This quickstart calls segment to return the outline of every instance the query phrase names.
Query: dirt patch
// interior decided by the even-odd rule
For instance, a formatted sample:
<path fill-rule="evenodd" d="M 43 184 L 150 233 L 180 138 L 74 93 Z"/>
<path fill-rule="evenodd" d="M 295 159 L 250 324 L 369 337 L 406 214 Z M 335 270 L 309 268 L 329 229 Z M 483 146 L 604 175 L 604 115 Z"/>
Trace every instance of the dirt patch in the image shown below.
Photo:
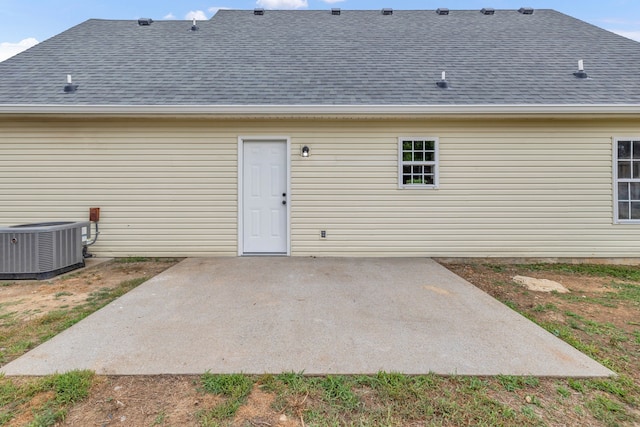
<path fill-rule="evenodd" d="M 143 277 L 153 277 L 178 261 L 169 259 L 162 263 L 155 260 L 136 262 L 124 262 L 113 260 L 102 264 L 71 273 L 46 281 L 6 281 L 0 282 L 0 315 L 11 316 L 15 320 L 22 321 L 41 317 L 53 311 L 72 307 L 85 302 L 91 294 L 105 288 L 110 289 L 125 281 Z"/>
<path fill-rule="evenodd" d="M 233 425 L 242 426 L 248 425 L 255 426 L 269 426 L 292 427 L 296 427 L 301 425 L 300 421 L 286 415 L 282 412 L 275 411 L 272 406 L 275 399 L 275 395 L 263 392 L 258 385 L 255 385 L 245 404 L 239 409 L 233 421 Z"/>
<path fill-rule="evenodd" d="M 138 377 L 125 376 L 121 377 L 103 377 L 93 387 L 89 398 L 72 408 L 62 425 L 68 426 L 115 425 L 147 426 L 152 425 L 176 425 L 193 426 L 198 425 L 196 414 L 199 410 L 215 405 L 220 399 L 215 396 L 199 392 L 196 387 L 197 377 L 185 376 L 156 376 Z"/>
<path fill-rule="evenodd" d="M 117 425 L 146 426 L 157 425 L 200 426 L 198 414 L 207 411 L 223 401 L 222 397 L 199 390 L 199 376 L 110 376 L 101 378 L 92 388 L 90 398 L 72 408 L 62 425 L 66 426 Z M 255 386 L 244 405 L 239 409 L 231 425 L 240 426 L 266 426 L 297 427 L 301 425 L 299 421 L 283 415 L 272 408 L 275 396 L 262 391 L 259 386 Z"/>
<path fill-rule="evenodd" d="M 554 272 L 539 272 L 527 270 L 521 267 L 509 265 L 497 266 L 470 264 L 443 264 L 449 269 L 500 301 L 514 304 L 524 309 L 540 309 L 539 313 L 545 313 L 556 321 L 566 319 L 564 313 L 569 312 L 602 323 L 612 323 L 631 332 L 629 321 L 634 319 L 638 312 L 638 308 L 630 304 L 607 304 L 602 295 L 609 293 L 616 293 L 620 290 L 615 285 L 616 281 L 609 277 L 596 277 L 572 273 Z M 524 286 L 515 282 L 512 278 L 518 275 L 550 280 L 560 283 L 572 293 L 564 296 L 556 293 L 547 293 L 531 291 Z M 556 310 L 545 310 L 551 305 L 556 306 Z M 601 302 L 593 304 L 594 300 Z"/>
<path fill-rule="evenodd" d="M 11 420 L 7 425 L 7 427 L 16 427 L 28 425 L 34 420 L 34 414 L 33 410 L 41 407 L 54 397 L 54 392 L 50 391 L 48 392 L 38 393 L 29 401 L 23 404 L 18 410 L 20 414 L 19 416 Z"/>

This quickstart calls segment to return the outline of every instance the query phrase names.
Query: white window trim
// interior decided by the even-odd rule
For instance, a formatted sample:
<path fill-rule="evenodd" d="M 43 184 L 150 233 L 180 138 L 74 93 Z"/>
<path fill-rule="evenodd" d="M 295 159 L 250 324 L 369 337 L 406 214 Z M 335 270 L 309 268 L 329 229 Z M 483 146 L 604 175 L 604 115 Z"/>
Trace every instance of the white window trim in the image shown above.
<path fill-rule="evenodd" d="M 439 138 L 430 136 L 407 136 L 403 137 L 398 137 L 398 189 L 437 189 L 439 186 Z M 402 142 L 405 140 L 423 140 L 434 141 L 434 183 L 430 185 L 428 184 L 403 184 L 403 155 Z"/>
<path fill-rule="evenodd" d="M 612 149 L 613 159 L 613 198 L 614 202 L 613 211 L 613 224 L 640 224 L 640 219 L 632 220 L 634 219 L 624 220 L 619 219 L 619 215 L 618 184 L 618 141 L 640 141 L 640 135 L 635 137 L 617 137 L 613 138 L 613 145 Z"/>

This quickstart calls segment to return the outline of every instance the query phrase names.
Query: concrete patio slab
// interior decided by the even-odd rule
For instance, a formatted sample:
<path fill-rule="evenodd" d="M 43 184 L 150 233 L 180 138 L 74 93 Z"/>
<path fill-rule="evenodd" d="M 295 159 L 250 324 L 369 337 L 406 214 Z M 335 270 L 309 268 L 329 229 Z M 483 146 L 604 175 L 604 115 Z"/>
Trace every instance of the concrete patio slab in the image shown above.
<path fill-rule="evenodd" d="M 152 279 L 30 352 L 0 369 L 8 375 L 41 375 L 77 369 L 90 369 L 100 374 L 200 374 L 208 370 L 214 373 L 276 373 L 291 371 L 313 374 L 338 374 L 375 373 L 379 371 L 427 374 L 493 375 L 497 374 L 582 377 L 611 376 L 612 372 L 505 306 L 430 259 L 418 258 L 341 258 L 240 257 L 187 259 Z"/>

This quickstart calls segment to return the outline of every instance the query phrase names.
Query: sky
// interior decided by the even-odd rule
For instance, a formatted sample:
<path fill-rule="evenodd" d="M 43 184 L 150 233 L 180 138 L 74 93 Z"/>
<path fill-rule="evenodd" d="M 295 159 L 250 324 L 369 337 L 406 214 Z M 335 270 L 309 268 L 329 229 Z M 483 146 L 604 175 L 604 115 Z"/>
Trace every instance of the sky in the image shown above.
<path fill-rule="evenodd" d="M 640 41 L 640 0 L 456 0 L 243 0 L 35 0 L 0 0 L 0 61 L 51 37 L 90 18 L 109 19 L 135 19 L 144 17 L 156 20 L 169 19 L 209 19 L 220 9 L 253 9 L 257 7 L 268 9 L 327 9 L 338 7 L 344 10 L 355 9 L 375 10 L 389 7 L 399 10 L 448 8 L 452 10 L 477 9 L 488 7 L 499 9 L 518 9 L 523 6 L 541 9 L 554 9 L 629 38 Z"/>

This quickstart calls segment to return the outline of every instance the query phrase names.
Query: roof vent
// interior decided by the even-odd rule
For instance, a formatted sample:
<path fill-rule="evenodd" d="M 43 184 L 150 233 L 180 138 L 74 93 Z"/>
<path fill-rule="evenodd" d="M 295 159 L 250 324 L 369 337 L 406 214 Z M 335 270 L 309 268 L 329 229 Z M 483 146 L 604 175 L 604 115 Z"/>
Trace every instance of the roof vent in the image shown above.
<path fill-rule="evenodd" d="M 525 15 L 531 15 L 534 13 L 534 9 L 531 7 L 523 7 L 519 9 L 518 12 Z"/>
<path fill-rule="evenodd" d="M 149 26 L 154 21 L 150 18 L 141 18 L 139 19 L 138 20 L 138 25 L 141 26 Z"/>
<path fill-rule="evenodd" d="M 495 9 L 491 8 L 483 8 L 482 10 L 481 8 L 481 13 L 485 15 L 494 15 L 495 13 Z"/>
<path fill-rule="evenodd" d="M 589 78 L 588 75 L 584 69 L 584 64 L 583 60 L 579 60 L 578 63 L 578 71 L 573 73 L 573 75 L 577 78 L 581 79 L 585 79 Z"/>
<path fill-rule="evenodd" d="M 71 75 L 67 75 L 67 82 L 65 86 L 64 87 L 64 93 L 73 93 L 77 91 L 78 85 L 72 83 L 72 77 Z"/>
<path fill-rule="evenodd" d="M 341 9 L 339 8 L 332 8 L 331 10 L 331 14 L 334 15 L 341 15 Z"/>
<path fill-rule="evenodd" d="M 437 14 L 440 15 L 449 15 L 449 9 L 447 8 L 438 8 L 436 11 Z"/>
<path fill-rule="evenodd" d="M 262 8 L 256 8 L 253 13 L 254 15 L 258 15 L 260 16 L 264 15 L 264 9 Z"/>
<path fill-rule="evenodd" d="M 449 83 L 446 79 L 446 72 L 444 71 L 442 71 L 441 80 L 437 81 L 436 84 L 437 87 L 443 89 L 450 89 L 450 87 Z"/>
<path fill-rule="evenodd" d="M 392 15 L 393 13 L 393 9 L 391 8 L 383 8 L 381 12 L 383 16 L 384 15 Z"/>
<path fill-rule="evenodd" d="M 196 19 L 193 19 L 191 29 L 191 31 L 196 31 L 200 28 L 197 25 Z"/>

